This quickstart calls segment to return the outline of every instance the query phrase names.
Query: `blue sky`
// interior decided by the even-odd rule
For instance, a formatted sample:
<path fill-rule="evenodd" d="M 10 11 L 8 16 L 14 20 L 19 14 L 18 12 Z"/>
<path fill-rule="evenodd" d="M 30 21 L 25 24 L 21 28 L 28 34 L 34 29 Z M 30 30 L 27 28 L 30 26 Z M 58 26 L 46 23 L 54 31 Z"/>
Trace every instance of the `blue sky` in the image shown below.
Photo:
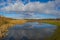
<path fill-rule="evenodd" d="M 52 1 L 54 0 L 29 0 L 32 2 L 38 1 L 41 2 L 45 2 Z M 4 2 L 3 1 L 7 2 L 9 0 L 0 0 L 0 2 Z M 17 0 L 13 0 L 11 1 L 15 1 Z M 25 1 L 27 0 L 23 0 L 21 1 Z"/>
<path fill-rule="evenodd" d="M 45 3 L 49 1 L 55 1 L 53 0 L 30 0 L 30 2 L 38 2 Z M 20 0 L 24 3 L 22 4 L 28 4 L 28 0 L 27 1 L 25 0 Z M 1 3 L 7 2 L 6 3 L 9 1 L 7 0 L 0 0 L 0 4 Z M 12 0 L 13 5 L 16 1 L 17 0 Z M 5 6 L 3 5 L 1 5 L 0 8 L 1 8 Z M 9 5 L 7 4 L 6 4 L 4 5 L 7 6 Z"/>
<path fill-rule="evenodd" d="M 21 13 L 11 12 L 7 13 L 9 12 L 0 12 L 0 15 L 3 16 L 10 18 L 12 18 L 16 19 L 14 18 L 19 19 L 25 19 L 23 18 L 32 19 L 30 18 L 36 19 L 34 18 L 41 19 L 46 19 L 50 18 L 55 19 L 57 17 L 55 16 L 50 14 L 46 14 L 42 13 L 40 14 L 33 12 L 35 14 L 31 15 L 30 15 L 26 12 L 25 14 Z M 2 13 L 3 13 L 3 14 L 2 15 Z"/>
<path fill-rule="evenodd" d="M 38 2 L 45 3 L 49 1 L 55 1 L 53 0 L 30 0 L 30 2 Z M 27 4 L 29 0 L 21 0 L 24 4 Z M 8 2 L 8 0 L 3 0 L 5 1 L 1 0 L 0 1 L 0 3 L 4 2 Z M 12 0 L 12 3 L 15 3 L 16 0 Z M 6 3 L 6 5 L 7 5 L 7 4 Z M 20 1 L 20 0 L 19 0 L 19 1 Z"/>
<path fill-rule="evenodd" d="M 10 4 L 8 3 L 8 0 L 4 0 L 4 1 L 3 0 L 0 0 L 0 10 L 1 10 L 0 13 L 1 16 L 9 17 L 9 18 L 14 18 L 14 19 L 24 19 L 24 18 L 27 18 L 28 19 L 28 18 L 35 19 L 39 18 L 40 19 L 54 18 L 55 19 L 55 18 L 60 18 L 60 6 L 59 6 L 60 4 L 59 4 L 59 1 L 56 0 L 19 0 L 20 1 L 12 0 Z M 33 14 L 31 12 L 29 13 L 27 12 L 26 13 L 21 13 L 19 12 L 17 13 L 17 12 L 15 12 L 15 11 L 21 11 L 24 12 L 24 11 L 33 11 Z M 14 11 L 14 12 L 11 12 L 9 13 L 9 11 Z M 57 7 L 56 4 L 57 4 Z M 2 11 L 2 12 L 1 12 Z M 4 11 L 5 11 L 5 12 Z M 37 13 L 36 13 L 37 12 Z M 27 13 L 27 14 L 26 14 Z"/>

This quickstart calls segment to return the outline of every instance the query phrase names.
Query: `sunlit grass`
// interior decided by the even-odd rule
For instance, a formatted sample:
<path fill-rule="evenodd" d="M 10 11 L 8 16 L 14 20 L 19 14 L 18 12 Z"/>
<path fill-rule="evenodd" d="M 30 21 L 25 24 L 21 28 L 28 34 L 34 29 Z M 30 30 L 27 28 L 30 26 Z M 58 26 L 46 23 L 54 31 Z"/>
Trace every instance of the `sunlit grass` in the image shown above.
<path fill-rule="evenodd" d="M 26 20 L 18 20 L 12 19 L 1 17 L 0 18 L 0 38 L 1 38 L 5 37 L 7 32 L 8 32 L 8 28 L 9 28 L 17 24 L 22 24 L 26 23 Z"/>

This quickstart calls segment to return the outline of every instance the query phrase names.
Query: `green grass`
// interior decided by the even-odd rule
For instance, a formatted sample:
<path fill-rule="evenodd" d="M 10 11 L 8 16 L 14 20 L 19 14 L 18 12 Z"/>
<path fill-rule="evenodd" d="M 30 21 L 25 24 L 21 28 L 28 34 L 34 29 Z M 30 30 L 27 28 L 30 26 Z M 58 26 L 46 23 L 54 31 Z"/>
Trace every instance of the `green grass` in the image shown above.
<path fill-rule="evenodd" d="M 46 22 L 46 23 L 58 26 L 59 27 L 60 27 L 60 23 L 58 22 Z"/>
<path fill-rule="evenodd" d="M 47 23 L 52 24 L 57 26 L 57 28 L 53 35 L 49 38 L 45 40 L 60 40 L 60 20 L 58 21 L 59 20 L 55 21 L 52 22 L 51 20 L 50 22 L 48 21 L 44 22 Z"/>
<path fill-rule="evenodd" d="M 42 23 L 46 23 L 58 26 L 60 26 L 60 20 L 51 19 L 53 20 L 47 19 L 43 19 L 41 20 L 37 20 L 37 22 Z M 34 19 L 33 21 L 35 21 Z"/>

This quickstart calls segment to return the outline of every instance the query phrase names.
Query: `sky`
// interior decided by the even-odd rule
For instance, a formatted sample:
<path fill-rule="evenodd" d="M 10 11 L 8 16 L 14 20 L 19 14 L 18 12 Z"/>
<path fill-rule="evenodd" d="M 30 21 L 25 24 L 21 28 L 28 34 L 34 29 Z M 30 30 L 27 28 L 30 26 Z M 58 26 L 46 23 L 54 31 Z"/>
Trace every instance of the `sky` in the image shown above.
<path fill-rule="evenodd" d="M 0 0 L 0 15 L 5 17 L 17 19 L 46 19 L 51 18 L 55 19 L 56 18 L 60 18 L 60 0 Z"/>

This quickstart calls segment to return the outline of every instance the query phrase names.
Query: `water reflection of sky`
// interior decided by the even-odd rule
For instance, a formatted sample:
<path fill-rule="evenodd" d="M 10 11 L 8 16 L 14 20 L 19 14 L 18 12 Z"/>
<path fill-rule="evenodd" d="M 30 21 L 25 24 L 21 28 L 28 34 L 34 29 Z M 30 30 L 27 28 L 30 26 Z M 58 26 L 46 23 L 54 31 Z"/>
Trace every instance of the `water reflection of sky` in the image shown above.
<path fill-rule="evenodd" d="M 20 28 L 24 28 L 22 29 L 29 28 L 27 29 L 32 28 L 33 29 L 34 28 L 38 29 L 43 28 L 54 29 L 56 29 L 56 25 L 54 25 L 43 23 L 33 22 L 30 22 L 26 23 L 22 25 L 18 25 L 18 24 L 11 28 L 13 29 L 18 28 L 16 29 Z"/>
<path fill-rule="evenodd" d="M 47 24 L 43 23 L 39 24 L 38 22 L 30 22 L 26 23 L 22 25 L 16 25 L 10 28 L 8 32 L 8 39 L 11 37 L 20 39 L 25 36 L 26 37 L 31 38 L 31 37 L 35 39 L 34 37 L 38 38 L 36 37 L 40 38 L 49 37 L 55 32 L 56 28 L 56 26 L 54 25 Z M 19 38 L 18 36 L 19 34 Z"/>
<path fill-rule="evenodd" d="M 28 13 L 30 12 L 0 12 L 0 15 L 3 16 L 10 18 L 19 19 L 42 19 L 53 18 L 53 19 L 57 18 L 57 16 L 49 14 L 39 13 L 34 13 L 36 12 L 30 13 L 32 12 Z"/>

